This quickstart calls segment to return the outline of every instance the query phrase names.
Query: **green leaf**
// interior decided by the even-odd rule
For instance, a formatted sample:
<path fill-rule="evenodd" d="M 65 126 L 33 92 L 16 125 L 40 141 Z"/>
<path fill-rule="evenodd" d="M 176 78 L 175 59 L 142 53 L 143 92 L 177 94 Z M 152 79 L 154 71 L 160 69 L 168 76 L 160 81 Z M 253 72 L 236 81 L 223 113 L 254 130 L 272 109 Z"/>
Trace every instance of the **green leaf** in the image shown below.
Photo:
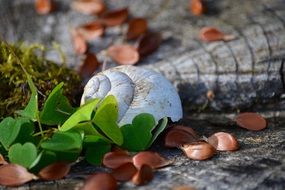
<path fill-rule="evenodd" d="M 37 89 L 32 80 L 30 76 L 27 73 L 27 78 L 28 84 L 32 93 L 28 104 L 25 108 L 24 110 L 20 110 L 16 112 L 23 117 L 26 117 L 34 121 L 36 121 L 38 116 L 39 111 L 38 110 L 38 96 Z"/>
<path fill-rule="evenodd" d="M 71 129 L 79 123 L 82 122 L 86 121 L 90 121 L 91 119 L 92 114 L 94 110 L 95 109 L 97 104 L 99 103 L 100 99 L 94 99 L 89 102 L 80 107 L 80 108 L 69 117 L 59 129 L 61 131 L 66 131 Z"/>
<path fill-rule="evenodd" d="M 111 144 L 105 141 L 105 140 L 98 136 L 92 135 L 87 135 L 84 140 L 84 146 L 86 149 L 85 158 L 88 163 L 95 165 L 100 165 L 105 154 L 111 150 Z"/>
<path fill-rule="evenodd" d="M 93 121 L 104 133 L 107 137 L 111 139 L 114 143 L 118 145 L 122 145 L 123 141 L 123 137 L 121 132 L 117 123 L 118 117 L 118 106 L 116 98 L 111 95 L 106 97 L 100 105 L 96 112 L 95 117 L 94 115 Z"/>
<path fill-rule="evenodd" d="M 43 151 L 39 154 L 35 160 L 31 165 L 30 167 L 32 172 L 34 173 L 38 173 L 41 169 L 57 161 L 57 157 L 55 153 L 51 151 L 43 150 L 45 151 Z"/>
<path fill-rule="evenodd" d="M 62 93 L 63 93 L 63 89 L 62 88 L 64 84 L 62 81 L 61 83 L 56 86 L 49 95 L 45 103 L 42 111 L 40 115 L 40 119 L 42 123 L 42 124 L 51 125 L 60 125 L 64 123 L 76 109 L 72 107 L 68 100 Z"/>
<path fill-rule="evenodd" d="M 5 151 L 5 149 L 0 143 L 0 153 L 2 156 L 6 156 L 8 153 L 6 149 Z"/>
<path fill-rule="evenodd" d="M 138 115 L 133 119 L 132 124 L 128 124 L 121 127 L 121 130 L 123 134 L 124 140 L 122 147 L 128 150 L 133 151 L 141 151 L 147 149 L 152 137 L 152 133 L 151 132 L 155 125 L 155 121 L 154 117 L 150 114 L 146 113 L 143 113 Z"/>
<path fill-rule="evenodd" d="M 55 151 L 57 161 L 73 162 L 77 160 L 80 155 L 81 151 L 75 150 L 77 151 Z"/>
<path fill-rule="evenodd" d="M 8 153 L 9 161 L 12 163 L 18 164 L 23 166 L 27 168 L 29 168 L 34 161 L 37 157 L 37 149 L 35 145 L 29 142 L 26 143 L 22 145 L 19 143 L 15 144 L 11 146 Z"/>
<path fill-rule="evenodd" d="M 147 148 L 150 147 L 162 131 L 167 127 L 168 119 L 166 116 L 165 118 L 161 119 L 155 128 L 153 132 L 153 134 L 152 138 L 149 143 L 147 147 Z"/>
<path fill-rule="evenodd" d="M 23 143 L 30 142 L 35 143 L 36 141 L 34 136 L 33 135 L 35 127 L 33 122 L 30 120 L 26 118 L 17 118 L 16 122 L 17 122 L 18 125 L 20 125 L 20 129 L 19 134 L 13 143 L 18 143 L 25 144 Z"/>
<path fill-rule="evenodd" d="M 104 136 L 99 132 L 97 130 L 94 126 L 95 125 L 91 122 L 90 121 L 86 122 L 80 123 L 73 127 L 72 130 L 79 131 L 83 131 L 85 135 L 94 135 L 98 136 L 103 139 L 107 142 L 111 142 L 110 143 L 112 142 Z"/>
<path fill-rule="evenodd" d="M 44 149 L 54 151 L 81 151 L 82 145 L 82 140 L 83 142 L 82 136 L 80 133 L 72 131 L 73 132 L 61 132 L 59 131 L 54 134 L 51 139 L 44 141 L 41 143 L 41 147 Z"/>
<path fill-rule="evenodd" d="M 11 117 L 7 117 L 1 121 L 0 126 L 0 141 L 3 146 L 7 151 L 9 147 L 13 142 L 14 142 L 18 135 L 20 131 L 20 126 L 15 124 L 17 123 L 16 120 Z"/>

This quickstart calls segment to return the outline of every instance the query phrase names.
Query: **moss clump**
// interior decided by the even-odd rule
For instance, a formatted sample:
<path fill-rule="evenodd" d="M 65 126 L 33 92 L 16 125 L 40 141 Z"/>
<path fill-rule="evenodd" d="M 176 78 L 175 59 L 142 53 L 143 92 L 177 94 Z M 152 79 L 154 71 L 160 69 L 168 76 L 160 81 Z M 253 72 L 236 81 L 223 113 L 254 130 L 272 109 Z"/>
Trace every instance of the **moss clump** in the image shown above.
<path fill-rule="evenodd" d="M 61 82 L 64 82 L 64 94 L 69 98 L 72 103 L 76 103 L 76 98 L 82 89 L 79 75 L 73 70 L 63 65 L 59 65 L 51 61 L 45 59 L 45 55 L 46 49 L 40 45 L 35 45 L 27 46 L 23 44 L 9 45 L 1 41 L 0 42 L 0 119 L 14 113 L 14 111 L 21 109 L 27 105 L 30 97 L 30 92 L 24 72 L 17 60 L 17 56 L 19 58 L 23 66 L 32 78 L 39 92 L 39 101 L 43 103 L 47 96 L 55 86 Z"/>

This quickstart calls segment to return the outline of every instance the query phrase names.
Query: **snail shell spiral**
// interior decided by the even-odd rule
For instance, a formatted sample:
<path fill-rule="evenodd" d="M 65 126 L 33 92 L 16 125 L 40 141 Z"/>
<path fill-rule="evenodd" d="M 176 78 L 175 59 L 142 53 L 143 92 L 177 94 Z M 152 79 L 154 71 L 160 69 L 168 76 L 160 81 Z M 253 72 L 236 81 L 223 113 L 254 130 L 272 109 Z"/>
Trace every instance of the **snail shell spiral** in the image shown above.
<path fill-rule="evenodd" d="M 164 117 L 169 117 L 173 121 L 177 121 L 182 118 L 182 110 L 181 101 L 176 90 L 166 78 L 161 75 L 161 74 L 148 69 L 132 66 L 118 66 L 99 73 L 90 79 L 85 86 L 81 101 L 83 105 L 87 100 L 97 98 L 103 98 L 109 95 L 113 95 L 117 98 L 119 114 L 118 121 L 120 125 L 131 123 L 133 118 L 140 113 L 147 113 L 152 114 L 157 122 Z"/>

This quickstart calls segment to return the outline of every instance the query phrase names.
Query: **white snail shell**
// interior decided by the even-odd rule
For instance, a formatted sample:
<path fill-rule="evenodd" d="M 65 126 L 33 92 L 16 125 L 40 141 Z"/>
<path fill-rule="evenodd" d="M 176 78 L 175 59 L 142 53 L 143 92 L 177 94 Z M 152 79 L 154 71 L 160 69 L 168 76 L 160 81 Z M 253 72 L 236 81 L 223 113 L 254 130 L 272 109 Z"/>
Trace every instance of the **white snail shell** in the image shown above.
<path fill-rule="evenodd" d="M 161 75 L 161 74 L 148 69 L 132 66 L 118 66 L 99 73 L 91 78 L 85 86 L 81 101 L 81 104 L 85 104 L 86 100 L 97 98 L 103 98 L 109 95 L 114 95 L 118 101 L 119 117 L 118 121 L 120 125 L 131 123 L 133 118 L 140 113 L 148 113 L 152 114 L 157 122 L 164 117 L 170 117 L 172 121 L 177 121 L 182 118 L 182 110 L 181 101 L 176 90 L 166 78 Z"/>

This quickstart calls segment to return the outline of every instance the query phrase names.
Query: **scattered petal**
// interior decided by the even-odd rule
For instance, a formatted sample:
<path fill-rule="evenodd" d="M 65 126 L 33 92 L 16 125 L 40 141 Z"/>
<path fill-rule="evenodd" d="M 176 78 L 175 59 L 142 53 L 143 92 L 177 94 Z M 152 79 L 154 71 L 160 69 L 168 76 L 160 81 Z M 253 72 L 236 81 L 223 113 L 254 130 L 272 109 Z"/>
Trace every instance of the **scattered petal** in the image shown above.
<path fill-rule="evenodd" d="M 203 141 L 198 141 L 200 142 L 196 142 L 189 144 L 187 144 L 181 147 L 180 147 L 184 152 L 188 158 L 195 160 L 205 160 L 211 158 L 215 154 L 216 150 L 213 146 L 208 143 Z"/>
<path fill-rule="evenodd" d="M 132 163 L 132 157 L 126 153 L 117 151 L 112 151 L 114 152 L 110 152 L 104 155 L 103 161 L 103 165 L 109 168 L 113 168 L 111 169 L 117 168 L 127 163 Z"/>
<path fill-rule="evenodd" d="M 223 151 L 234 151 L 238 149 L 239 147 L 239 145 L 237 139 L 232 135 L 228 133 L 222 132 L 218 132 L 212 135 L 208 138 L 208 143 L 212 145 L 216 150 Z"/>
<path fill-rule="evenodd" d="M 146 19 L 142 18 L 135 18 L 131 20 L 130 20 L 128 24 L 127 36 L 127 40 L 128 39 L 130 40 L 135 39 L 139 37 L 147 32 L 147 28 L 148 28 Z"/>
<path fill-rule="evenodd" d="M 137 49 L 132 46 L 127 44 L 122 44 L 124 45 L 114 45 L 110 47 L 109 47 L 107 51 L 109 56 L 116 62 L 119 64 L 126 65 L 132 65 L 138 62 L 139 60 L 139 54 L 137 50 Z"/>
<path fill-rule="evenodd" d="M 13 164 L 5 164 L 7 165 L 2 165 L 0 168 L 0 185 L 9 186 L 18 186 L 37 178 L 34 174 L 28 172 L 27 169 L 19 165 Z"/>
<path fill-rule="evenodd" d="M 111 174 L 105 173 L 101 172 L 103 173 L 98 173 L 91 176 L 87 178 L 83 187 L 81 190 L 116 190 L 117 188 L 117 182 L 113 176 Z"/>
<path fill-rule="evenodd" d="M 85 39 L 78 31 L 74 30 L 72 30 L 71 35 L 72 33 L 72 38 L 73 42 L 74 50 L 77 54 L 84 54 L 87 50 L 87 43 Z"/>
<path fill-rule="evenodd" d="M 112 170 L 112 173 L 111 173 L 114 178 L 119 181 L 127 181 L 131 179 L 137 171 L 136 167 L 131 163 L 127 163 L 123 165 L 122 165 L 119 167 Z"/>
<path fill-rule="evenodd" d="M 260 115 L 256 113 L 246 112 L 238 115 L 235 119 L 236 122 L 238 126 L 242 127 L 243 128 L 247 128 L 245 129 L 256 131 L 261 130 L 267 127 L 267 123 L 265 119 Z"/>
<path fill-rule="evenodd" d="M 79 73 L 82 78 L 86 78 L 87 79 L 91 77 L 92 75 L 96 70 L 99 66 L 100 64 L 96 57 L 96 55 L 92 53 L 87 53 L 85 58 L 79 69 Z"/>
<path fill-rule="evenodd" d="M 189 3 L 189 8 L 192 13 L 192 14 L 197 16 L 202 15 L 205 11 L 205 6 L 202 0 L 190 0 Z"/>
<path fill-rule="evenodd" d="M 128 16 L 128 10 L 127 8 L 124 8 L 120 9 L 107 12 L 102 15 L 99 20 L 106 26 L 112 27 L 113 26 L 121 25 L 122 24 L 127 20 Z"/>
<path fill-rule="evenodd" d="M 177 130 L 173 129 L 168 131 L 165 137 L 165 146 L 169 148 L 173 148 L 183 146 L 184 144 L 188 144 L 197 141 L 197 140 L 193 135 L 186 132 L 182 130 Z"/>
<path fill-rule="evenodd" d="M 193 137 L 198 138 L 198 136 L 194 130 L 190 127 L 189 127 L 182 125 L 172 125 L 170 129 L 171 130 L 180 130 L 192 135 Z"/>
<path fill-rule="evenodd" d="M 81 26 L 77 28 L 78 33 L 80 33 L 87 41 L 92 40 L 101 36 L 102 36 L 105 30 L 104 26 L 98 21 L 93 21 L 95 22 L 88 23 Z"/>
<path fill-rule="evenodd" d="M 49 165 L 42 169 L 41 170 L 38 175 L 39 175 L 41 179 L 48 180 L 56 180 L 61 179 L 67 175 L 69 173 L 70 169 L 70 165 L 68 163 L 62 162 L 57 162 L 50 165 Z"/>
<path fill-rule="evenodd" d="M 232 40 L 236 38 L 235 36 L 230 34 L 226 34 L 222 32 L 218 29 L 213 27 L 205 27 L 200 30 L 200 39 L 204 41 L 210 42 L 215 41 L 219 41 L 221 40 L 228 41 Z"/>
<path fill-rule="evenodd" d="M 139 169 L 141 166 L 146 164 L 152 167 L 153 168 L 159 168 L 167 166 L 173 163 L 173 161 L 168 160 L 164 158 L 159 154 L 155 152 L 147 151 L 142 151 L 144 152 L 140 152 L 133 157 L 133 164 Z"/>
<path fill-rule="evenodd" d="M 144 57 L 152 53 L 159 48 L 160 44 L 161 44 L 162 38 L 160 34 L 161 33 L 152 32 L 148 32 L 150 33 L 145 34 L 141 39 L 138 46 L 138 51 L 141 57 Z"/>
<path fill-rule="evenodd" d="M 103 13 L 106 9 L 106 7 L 102 0 L 77 0 L 73 2 L 72 1 L 71 8 L 74 9 L 74 10 L 84 14 L 91 15 L 99 15 Z"/>
<path fill-rule="evenodd" d="M 49 13 L 55 10 L 55 4 L 53 0 L 36 0 L 35 5 L 35 9 L 38 14 L 40 14 L 44 15 Z"/>
<path fill-rule="evenodd" d="M 152 180 L 154 176 L 152 167 L 148 165 L 144 164 L 144 166 L 143 164 L 134 176 L 133 175 L 132 182 L 136 185 L 144 185 L 151 181 Z"/>
<path fill-rule="evenodd" d="M 213 91 L 212 90 L 208 90 L 206 95 L 209 101 L 213 101 L 215 97 L 215 95 Z"/>

